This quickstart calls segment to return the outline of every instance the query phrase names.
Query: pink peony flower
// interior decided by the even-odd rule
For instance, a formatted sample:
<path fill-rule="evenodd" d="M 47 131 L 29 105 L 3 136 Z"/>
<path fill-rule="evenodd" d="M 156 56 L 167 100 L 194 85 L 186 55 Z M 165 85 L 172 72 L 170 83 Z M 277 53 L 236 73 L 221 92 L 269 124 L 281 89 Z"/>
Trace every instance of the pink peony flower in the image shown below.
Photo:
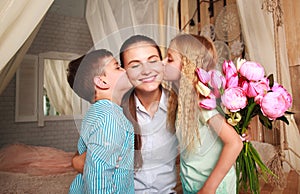
<path fill-rule="evenodd" d="M 278 92 L 282 94 L 288 103 L 289 107 L 288 105 L 288 108 L 291 107 L 292 103 L 292 97 L 287 91 L 284 87 L 276 82 L 275 82 L 272 88 L 273 93 L 274 92 Z"/>
<path fill-rule="evenodd" d="M 200 68 L 196 68 L 196 73 L 199 79 L 199 81 L 203 83 L 203 84 L 207 84 L 209 82 L 210 78 L 210 77 L 209 73 L 204 70 Z"/>
<path fill-rule="evenodd" d="M 239 71 L 240 74 L 245 77 L 250 81 L 258 81 L 264 78 L 264 69 L 259 63 L 248 61 L 247 61 L 243 63 L 240 68 Z"/>
<path fill-rule="evenodd" d="M 229 110 L 232 112 L 236 112 L 246 107 L 247 103 L 247 98 L 245 93 L 243 89 L 239 87 L 233 87 L 231 88 L 227 88 L 224 92 L 224 93 L 221 97 L 222 104 Z"/>
<path fill-rule="evenodd" d="M 208 84 L 211 86 L 213 94 L 218 98 L 219 98 L 221 94 L 220 95 L 220 90 L 225 88 L 226 81 L 224 77 L 221 72 L 220 72 L 216 70 L 212 70 L 207 73 L 209 73 L 211 78 Z"/>
<path fill-rule="evenodd" d="M 260 105 L 262 100 L 264 96 L 265 95 L 258 95 L 255 97 L 254 98 L 255 103 Z"/>
<path fill-rule="evenodd" d="M 269 92 L 263 97 L 260 103 L 262 113 L 266 116 L 271 120 L 275 120 L 275 119 L 284 115 L 285 111 L 289 108 L 290 104 L 280 92 Z"/>
<path fill-rule="evenodd" d="M 269 82 L 267 78 L 264 78 L 259 81 L 253 82 L 255 81 L 250 81 L 248 86 L 247 90 L 244 91 L 246 91 L 246 95 L 249 97 L 256 97 L 258 95 L 263 95 L 267 93 L 270 89 L 269 84 Z"/>
<path fill-rule="evenodd" d="M 231 61 L 224 61 L 223 65 L 222 66 L 224 75 L 229 76 L 227 77 L 231 77 L 235 75 L 236 73 L 237 75 L 237 70 L 233 62 Z"/>
<path fill-rule="evenodd" d="M 226 62 L 228 61 L 224 61 L 222 68 L 223 66 L 223 72 L 225 76 L 226 82 L 226 88 L 233 87 L 237 87 L 238 85 L 238 77 L 237 70 L 233 62 L 232 61 Z"/>
<path fill-rule="evenodd" d="M 226 84 L 225 88 L 236 87 L 238 86 L 239 78 L 238 79 L 238 74 L 233 75 L 235 76 L 229 77 L 226 76 Z"/>
<path fill-rule="evenodd" d="M 215 109 L 217 105 L 216 103 L 216 99 L 212 96 L 214 95 L 211 95 L 211 98 L 206 98 L 202 100 L 199 102 L 199 106 L 205 109 L 210 110 Z"/>

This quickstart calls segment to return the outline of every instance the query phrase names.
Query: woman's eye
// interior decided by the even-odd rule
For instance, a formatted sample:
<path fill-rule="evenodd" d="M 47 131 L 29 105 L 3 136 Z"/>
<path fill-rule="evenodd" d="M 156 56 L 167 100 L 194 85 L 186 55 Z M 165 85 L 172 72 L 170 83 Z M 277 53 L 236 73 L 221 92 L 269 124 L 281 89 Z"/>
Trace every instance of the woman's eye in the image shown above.
<path fill-rule="evenodd" d="M 140 67 L 142 65 L 139 63 L 137 64 L 135 64 L 130 67 L 131 68 L 133 69 L 136 68 Z"/>
<path fill-rule="evenodd" d="M 149 63 L 157 63 L 159 61 L 157 60 L 153 60 L 149 61 Z"/>

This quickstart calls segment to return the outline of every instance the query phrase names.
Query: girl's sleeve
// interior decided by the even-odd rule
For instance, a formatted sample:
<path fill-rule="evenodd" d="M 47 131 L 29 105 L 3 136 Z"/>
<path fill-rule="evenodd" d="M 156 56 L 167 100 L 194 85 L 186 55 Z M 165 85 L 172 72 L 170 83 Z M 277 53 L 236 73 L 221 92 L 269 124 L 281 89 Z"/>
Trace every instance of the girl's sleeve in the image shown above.
<path fill-rule="evenodd" d="M 210 110 L 208 110 L 201 108 L 200 111 L 201 112 L 200 119 L 202 123 L 207 123 L 208 120 L 219 113 L 216 109 Z"/>

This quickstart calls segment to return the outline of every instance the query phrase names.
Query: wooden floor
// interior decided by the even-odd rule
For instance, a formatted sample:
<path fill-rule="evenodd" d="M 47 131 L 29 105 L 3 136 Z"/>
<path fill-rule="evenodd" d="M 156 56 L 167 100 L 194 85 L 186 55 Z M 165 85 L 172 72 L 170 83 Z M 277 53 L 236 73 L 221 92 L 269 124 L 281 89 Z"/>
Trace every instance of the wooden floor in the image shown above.
<path fill-rule="evenodd" d="M 300 194 L 300 176 L 294 171 L 290 171 L 287 177 L 287 184 L 285 188 L 283 189 L 273 188 L 270 184 L 266 184 L 262 183 L 261 188 L 261 194 Z"/>

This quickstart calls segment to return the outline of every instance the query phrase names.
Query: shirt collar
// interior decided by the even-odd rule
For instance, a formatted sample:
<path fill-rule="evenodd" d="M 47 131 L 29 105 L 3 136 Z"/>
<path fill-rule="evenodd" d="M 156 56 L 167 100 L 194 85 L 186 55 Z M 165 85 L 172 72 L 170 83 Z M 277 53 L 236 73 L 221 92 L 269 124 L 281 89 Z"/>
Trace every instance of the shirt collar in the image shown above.
<path fill-rule="evenodd" d="M 166 89 L 162 88 L 162 93 L 159 104 L 159 108 L 165 111 L 167 111 L 167 107 L 168 103 L 167 93 L 168 91 Z M 142 111 L 147 112 L 145 108 L 140 101 L 136 95 L 134 93 L 135 103 L 136 101 L 135 105 L 136 103 L 136 109 Z"/>

